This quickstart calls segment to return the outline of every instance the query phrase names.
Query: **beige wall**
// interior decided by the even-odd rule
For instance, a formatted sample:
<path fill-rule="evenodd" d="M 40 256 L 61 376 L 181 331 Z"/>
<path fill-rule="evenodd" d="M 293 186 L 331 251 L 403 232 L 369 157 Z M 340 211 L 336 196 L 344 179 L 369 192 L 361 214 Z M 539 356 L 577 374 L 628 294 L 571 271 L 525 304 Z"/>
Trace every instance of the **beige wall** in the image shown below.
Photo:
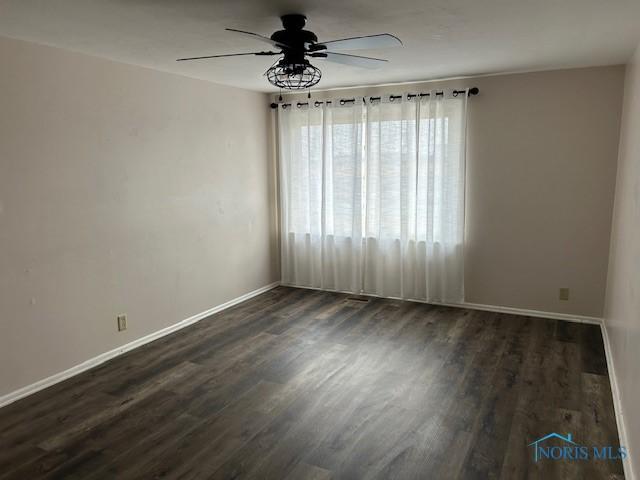
<path fill-rule="evenodd" d="M 430 83 L 328 91 L 315 94 L 316 99 L 424 91 L 434 88 L 480 87 L 480 95 L 470 99 L 467 190 L 467 223 L 465 287 L 467 302 L 600 317 L 602 313 L 606 280 L 611 214 L 613 204 L 624 67 L 617 66 L 482 77 Z M 557 290 L 562 287 L 570 287 L 570 301 L 559 301 Z M 306 96 L 286 97 L 297 100 Z"/>
<path fill-rule="evenodd" d="M 0 365 L 0 396 L 278 279 L 274 202 L 267 96 L 9 39 L 0 39 L 0 240 Z M 598 316 L 602 314 L 614 186 L 623 75 L 623 67 L 603 67 L 458 80 L 314 94 L 316 98 L 478 85 L 482 94 L 471 101 L 468 164 L 466 288 L 468 302 Z M 129 330 L 116 333 L 115 315 L 124 312 L 129 315 Z M 572 288 L 569 302 L 558 301 L 558 287 Z"/>
<path fill-rule="evenodd" d="M 469 133 L 467 259 L 466 281 L 467 301 L 480 303 L 600 317 L 603 310 L 612 207 L 613 203 L 624 68 L 620 67 L 604 67 L 483 78 L 474 82 L 483 94 L 472 102 Z M 570 301 L 559 301 L 558 290 L 561 286 L 570 288 Z"/>
<path fill-rule="evenodd" d="M 640 46 L 627 67 L 625 83 L 623 115 L 622 119 L 615 204 L 612 228 L 610 258 L 605 311 L 605 325 L 610 340 L 613 360 L 622 408 L 622 418 L 625 428 L 634 472 L 640 472 L 640 417 L 635 413 L 640 402 L 640 287 Z"/>
<path fill-rule="evenodd" d="M 0 396 L 267 284 L 278 279 L 269 186 L 268 143 L 269 114 L 268 96 L 13 40 L 0 39 L 0 301 Z M 128 313 L 129 330 L 116 332 L 116 314 Z"/>

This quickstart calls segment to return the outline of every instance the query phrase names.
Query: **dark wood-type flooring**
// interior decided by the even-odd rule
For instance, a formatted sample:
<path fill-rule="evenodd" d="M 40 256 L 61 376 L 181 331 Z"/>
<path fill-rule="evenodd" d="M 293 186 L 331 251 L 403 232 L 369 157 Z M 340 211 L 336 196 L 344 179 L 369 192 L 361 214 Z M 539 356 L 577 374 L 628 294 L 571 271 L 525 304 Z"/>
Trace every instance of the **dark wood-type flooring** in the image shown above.
<path fill-rule="evenodd" d="M 26 480 L 45 478 L 84 479 L 227 479 L 234 478 L 295 479 L 440 479 L 459 478 L 622 479 L 621 461 L 534 461 L 529 443 L 549 432 L 572 433 L 575 441 L 588 445 L 619 444 L 601 334 L 598 326 L 381 299 L 362 300 L 343 294 L 279 287 L 0 410 L 0 478 Z"/>

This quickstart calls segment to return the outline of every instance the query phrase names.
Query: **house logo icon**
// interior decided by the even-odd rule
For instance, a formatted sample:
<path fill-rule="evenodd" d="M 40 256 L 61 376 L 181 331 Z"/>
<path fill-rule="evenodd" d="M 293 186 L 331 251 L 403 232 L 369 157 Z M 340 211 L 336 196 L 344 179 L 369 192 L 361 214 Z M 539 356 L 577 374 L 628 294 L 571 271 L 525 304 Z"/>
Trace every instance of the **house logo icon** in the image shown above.
<path fill-rule="evenodd" d="M 623 446 L 610 445 L 590 446 L 579 445 L 575 442 L 571 433 L 564 435 L 554 432 L 552 432 L 527 445 L 534 448 L 533 458 L 534 462 L 545 459 L 559 461 L 576 461 L 599 460 L 609 460 L 613 461 L 624 460 L 628 457 L 627 449 Z"/>
<path fill-rule="evenodd" d="M 577 457 L 581 449 L 581 447 L 573 441 L 572 433 L 568 433 L 564 436 L 558 433 L 552 432 L 536 440 L 527 446 L 534 446 L 534 463 L 543 458 L 561 459 L 574 457 L 570 454 L 575 453 Z M 556 446 L 550 447 L 543 446 L 544 442 L 554 438 L 559 439 L 565 443 L 560 447 Z"/>

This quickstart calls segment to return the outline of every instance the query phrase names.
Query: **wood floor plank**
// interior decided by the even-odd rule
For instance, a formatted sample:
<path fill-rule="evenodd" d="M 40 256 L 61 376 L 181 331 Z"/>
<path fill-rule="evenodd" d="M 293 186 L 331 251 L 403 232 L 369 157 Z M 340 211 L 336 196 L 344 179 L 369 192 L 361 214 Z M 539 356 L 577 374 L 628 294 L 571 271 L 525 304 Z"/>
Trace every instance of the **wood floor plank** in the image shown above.
<path fill-rule="evenodd" d="M 331 472 L 320 468 L 316 466 L 307 464 L 301 461 L 291 472 L 284 480 L 331 480 L 332 476 Z"/>
<path fill-rule="evenodd" d="M 586 444 L 619 445 L 602 337 L 598 326 L 280 286 L 0 410 L 0 479 L 220 479 L 239 478 L 280 479 L 550 479 L 623 478 L 622 461 L 577 462 L 533 461 L 529 443 L 552 431 L 571 433 Z"/>

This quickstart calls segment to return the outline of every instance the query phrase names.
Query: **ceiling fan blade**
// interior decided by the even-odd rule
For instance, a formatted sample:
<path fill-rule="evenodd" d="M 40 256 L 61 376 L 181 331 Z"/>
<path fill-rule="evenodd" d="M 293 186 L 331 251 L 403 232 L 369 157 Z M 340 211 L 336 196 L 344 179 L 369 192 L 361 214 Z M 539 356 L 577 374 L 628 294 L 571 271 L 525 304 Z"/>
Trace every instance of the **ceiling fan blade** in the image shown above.
<path fill-rule="evenodd" d="M 323 58 L 328 61 L 353 66 L 370 69 L 375 69 L 380 67 L 385 64 L 388 60 L 369 57 L 346 54 L 331 52 L 322 52 L 323 55 L 318 55 L 318 58 Z"/>
<path fill-rule="evenodd" d="M 261 56 L 265 56 L 280 55 L 280 52 L 272 52 L 270 51 L 266 52 L 261 52 L 238 53 L 230 54 L 225 54 L 217 55 L 203 56 L 184 58 L 177 59 L 176 61 L 185 61 L 205 59 L 226 57 L 243 56 L 250 55 Z"/>
<path fill-rule="evenodd" d="M 385 33 L 375 35 L 355 37 L 328 41 L 326 42 L 318 42 L 318 45 L 323 45 L 332 50 L 349 50 L 372 49 L 404 46 L 401 40 L 393 35 Z"/>
<path fill-rule="evenodd" d="M 230 28 L 226 28 L 225 30 L 237 33 L 239 33 L 252 38 L 268 43 L 273 46 L 276 46 L 280 48 L 290 48 L 289 46 L 280 42 L 277 42 L 268 37 L 255 33 Z"/>

